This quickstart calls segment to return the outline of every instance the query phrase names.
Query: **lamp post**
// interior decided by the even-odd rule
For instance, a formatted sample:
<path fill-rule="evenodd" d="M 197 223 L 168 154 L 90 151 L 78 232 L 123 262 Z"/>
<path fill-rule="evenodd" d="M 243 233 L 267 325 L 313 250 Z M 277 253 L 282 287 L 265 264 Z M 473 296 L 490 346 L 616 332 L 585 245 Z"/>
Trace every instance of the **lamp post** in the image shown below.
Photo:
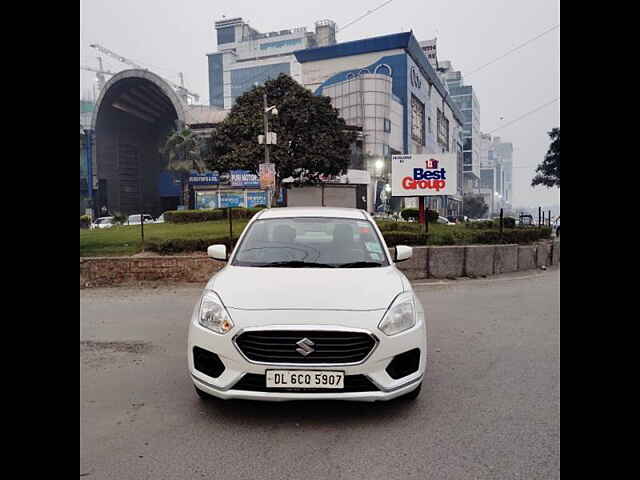
<path fill-rule="evenodd" d="M 264 131 L 265 159 L 265 163 L 269 164 L 269 145 L 275 142 L 272 142 L 272 136 L 269 131 L 268 126 L 268 114 L 278 115 L 278 109 L 274 106 L 268 107 L 266 89 L 263 95 L 263 102 L 264 110 L 263 108 Z M 271 188 L 267 188 L 267 207 L 271 208 L 272 201 L 272 197 Z"/>

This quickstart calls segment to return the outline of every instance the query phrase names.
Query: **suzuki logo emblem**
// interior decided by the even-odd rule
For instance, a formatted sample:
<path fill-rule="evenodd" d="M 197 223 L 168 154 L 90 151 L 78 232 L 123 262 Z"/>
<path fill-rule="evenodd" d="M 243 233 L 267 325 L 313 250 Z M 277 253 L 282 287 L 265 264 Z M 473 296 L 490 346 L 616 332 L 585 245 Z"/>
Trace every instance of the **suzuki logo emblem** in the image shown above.
<path fill-rule="evenodd" d="M 300 354 L 305 357 L 315 351 L 314 347 L 315 343 L 306 337 L 295 343 L 300 347 L 295 350 Z"/>

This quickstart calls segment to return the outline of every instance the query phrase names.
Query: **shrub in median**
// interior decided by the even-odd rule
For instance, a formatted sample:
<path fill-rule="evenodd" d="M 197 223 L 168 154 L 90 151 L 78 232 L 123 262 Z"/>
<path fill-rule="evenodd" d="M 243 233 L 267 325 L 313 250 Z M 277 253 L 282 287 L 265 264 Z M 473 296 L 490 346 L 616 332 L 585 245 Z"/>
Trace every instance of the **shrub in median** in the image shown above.
<path fill-rule="evenodd" d="M 205 222 L 226 219 L 228 216 L 228 209 L 224 208 L 218 209 L 189 210 L 169 211 L 164 213 L 165 222 L 172 223 L 190 223 Z M 247 208 L 237 207 L 231 209 L 231 214 L 233 219 L 249 219 L 264 208 L 261 207 Z"/>
<path fill-rule="evenodd" d="M 168 239 L 164 240 L 154 239 L 150 239 L 145 242 L 146 249 L 162 254 L 170 254 L 188 252 L 205 252 L 210 245 L 217 244 L 225 244 L 230 252 L 231 247 L 229 237 L 216 237 L 186 238 Z"/>
<path fill-rule="evenodd" d="M 88 215 L 81 215 L 80 218 L 80 228 L 88 228 L 91 222 L 91 217 Z"/>

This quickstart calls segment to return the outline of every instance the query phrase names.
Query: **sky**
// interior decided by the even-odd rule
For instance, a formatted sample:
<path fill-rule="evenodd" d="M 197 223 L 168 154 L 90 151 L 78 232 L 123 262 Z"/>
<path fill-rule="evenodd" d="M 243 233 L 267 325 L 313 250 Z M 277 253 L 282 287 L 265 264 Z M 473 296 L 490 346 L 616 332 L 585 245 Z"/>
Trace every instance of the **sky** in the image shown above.
<path fill-rule="evenodd" d="M 514 144 L 513 190 L 515 207 L 549 206 L 560 203 L 559 188 L 530 187 L 537 165 L 542 161 L 549 146 L 548 131 L 560 125 L 560 104 L 559 100 L 518 121 L 511 122 L 560 96 L 560 37 L 558 28 L 477 72 L 471 72 L 560 23 L 559 0 L 444 0 L 437 2 L 418 0 L 393 0 L 388 4 L 337 33 L 337 41 L 342 42 L 411 30 L 419 41 L 437 37 L 438 60 L 451 60 L 454 69 L 462 71 L 465 84 L 473 86 L 480 104 L 480 129 Z M 178 72 L 184 72 L 185 87 L 201 95 L 201 103 L 208 104 L 207 54 L 217 50 L 214 22 L 222 18 L 241 17 L 259 31 L 265 32 L 305 26 L 311 31 L 315 21 L 328 18 L 336 22 L 339 28 L 382 4 L 385 0 L 325 0 L 321 2 L 284 0 L 187 0 L 182 3 L 170 0 L 80 0 L 80 64 L 97 67 L 97 52 L 87 45 L 97 43 L 152 70 L 178 84 Z M 80 96 L 91 95 L 95 77 L 93 73 L 80 70 Z M 105 69 L 115 71 L 125 69 L 124 65 L 102 54 Z"/>

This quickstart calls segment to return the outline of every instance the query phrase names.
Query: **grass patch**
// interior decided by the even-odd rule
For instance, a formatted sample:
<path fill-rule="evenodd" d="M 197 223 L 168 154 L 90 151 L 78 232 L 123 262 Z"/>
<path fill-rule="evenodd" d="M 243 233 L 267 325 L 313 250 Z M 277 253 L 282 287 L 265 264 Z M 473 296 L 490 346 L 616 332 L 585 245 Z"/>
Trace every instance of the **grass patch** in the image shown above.
<path fill-rule="evenodd" d="M 546 228 L 541 230 L 536 228 L 520 229 L 505 229 L 501 238 L 497 229 L 484 229 L 466 228 L 464 224 L 450 225 L 430 224 L 428 234 L 421 233 L 420 224 L 409 222 L 395 222 L 386 220 L 377 222 L 388 246 L 403 245 L 465 245 L 469 244 L 532 243 L 543 238 L 550 238 L 550 229 Z M 145 238 L 145 249 L 163 254 L 170 254 L 184 252 L 204 252 L 207 246 L 214 243 L 228 243 L 228 220 L 215 221 L 173 224 L 149 224 L 144 226 Z M 120 226 L 107 229 L 80 230 L 80 257 L 111 256 L 128 256 L 141 252 L 140 226 Z M 233 233 L 235 241 L 240 236 L 249 219 L 233 219 Z"/>
<path fill-rule="evenodd" d="M 128 256 L 138 253 L 142 250 L 140 230 L 140 225 L 136 226 L 119 226 L 106 229 L 80 230 L 80 257 L 111 256 Z M 171 240 L 195 240 L 203 238 L 228 236 L 228 220 L 220 221 L 203 222 L 186 224 L 144 224 L 145 241 L 151 244 Z M 234 219 L 233 224 L 234 239 L 238 238 L 248 221 L 244 219 Z"/>

